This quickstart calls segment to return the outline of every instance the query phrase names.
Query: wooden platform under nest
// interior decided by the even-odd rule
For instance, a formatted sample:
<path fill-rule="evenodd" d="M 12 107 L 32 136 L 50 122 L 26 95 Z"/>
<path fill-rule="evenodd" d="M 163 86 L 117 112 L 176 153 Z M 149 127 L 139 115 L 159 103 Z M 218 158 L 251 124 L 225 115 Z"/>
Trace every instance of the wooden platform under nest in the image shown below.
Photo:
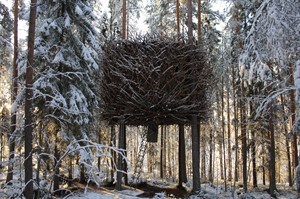
<path fill-rule="evenodd" d="M 101 112 L 102 118 L 112 124 L 119 123 L 120 117 L 124 116 L 126 125 L 148 125 L 191 124 L 191 115 L 197 115 L 200 121 L 208 117 L 210 108 L 210 101 L 207 94 L 210 92 L 213 77 L 212 73 L 212 69 L 207 63 L 206 56 L 204 50 L 198 46 L 163 38 L 145 38 L 144 39 L 113 41 L 108 42 L 103 48 L 103 57 L 101 71 Z"/>

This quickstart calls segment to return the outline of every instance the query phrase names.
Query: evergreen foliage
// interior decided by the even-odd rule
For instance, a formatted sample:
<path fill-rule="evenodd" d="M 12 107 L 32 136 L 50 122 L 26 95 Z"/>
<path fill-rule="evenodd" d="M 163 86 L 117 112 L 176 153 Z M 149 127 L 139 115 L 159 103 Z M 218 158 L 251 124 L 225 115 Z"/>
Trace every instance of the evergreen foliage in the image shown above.
<path fill-rule="evenodd" d="M 70 125 L 75 125 L 82 128 L 91 121 L 93 114 L 93 109 L 98 105 L 98 100 L 94 92 L 94 76 L 97 72 L 99 68 L 98 58 L 100 49 L 96 37 L 96 32 L 93 28 L 91 22 L 95 18 L 89 1 L 73 1 L 63 0 L 59 2 L 58 1 L 40 1 L 38 10 L 39 26 L 36 41 L 36 49 L 35 53 L 36 67 L 36 75 L 34 85 L 35 90 L 34 94 L 35 104 L 38 109 L 38 117 L 46 119 L 51 119 L 61 124 Z"/>

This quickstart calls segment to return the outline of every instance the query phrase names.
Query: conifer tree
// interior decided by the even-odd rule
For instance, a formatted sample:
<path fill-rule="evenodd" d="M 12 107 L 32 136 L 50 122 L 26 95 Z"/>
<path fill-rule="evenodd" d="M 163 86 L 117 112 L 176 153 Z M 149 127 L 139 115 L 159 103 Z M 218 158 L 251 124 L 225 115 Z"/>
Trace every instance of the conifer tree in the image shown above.
<path fill-rule="evenodd" d="M 88 128 L 93 119 L 94 111 L 98 104 L 98 99 L 94 91 L 95 81 L 95 77 L 99 68 L 99 58 L 100 50 L 97 37 L 96 36 L 97 32 L 93 27 L 93 21 L 97 18 L 93 13 L 91 5 L 92 1 L 78 0 L 63 0 L 59 1 L 53 0 L 40 0 L 38 10 L 39 25 L 37 31 L 35 57 L 36 75 L 34 83 L 34 96 L 33 96 L 36 113 L 36 120 L 42 122 L 45 126 L 49 125 L 54 127 L 53 136 L 57 141 L 54 146 L 55 154 L 54 168 L 55 168 L 54 190 L 59 189 L 58 171 L 61 163 L 58 161 L 61 157 L 62 148 L 58 146 L 59 141 L 69 143 L 75 140 L 89 140 L 88 132 Z M 85 158 L 81 158 L 81 166 L 85 160 L 89 165 L 91 156 L 89 149 L 79 151 L 81 154 L 85 153 Z M 81 172 L 85 171 L 83 166 Z M 80 147 L 79 144 L 74 147 Z"/>

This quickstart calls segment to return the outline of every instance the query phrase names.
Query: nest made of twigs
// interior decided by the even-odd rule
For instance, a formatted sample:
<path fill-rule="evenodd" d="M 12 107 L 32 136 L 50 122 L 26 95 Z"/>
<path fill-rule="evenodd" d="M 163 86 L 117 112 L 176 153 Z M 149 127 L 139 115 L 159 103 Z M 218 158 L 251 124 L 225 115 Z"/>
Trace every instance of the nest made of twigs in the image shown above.
<path fill-rule="evenodd" d="M 112 124 L 118 123 L 120 118 L 124 115 L 126 124 L 132 125 L 159 124 L 186 124 L 190 123 L 192 115 L 197 115 L 200 120 L 205 119 L 208 115 L 210 104 L 207 96 L 208 90 L 212 81 L 212 69 L 208 66 L 204 50 L 199 46 L 162 38 L 146 38 L 144 39 L 112 41 L 107 42 L 103 48 L 103 57 L 101 71 L 101 112 L 102 118 Z"/>

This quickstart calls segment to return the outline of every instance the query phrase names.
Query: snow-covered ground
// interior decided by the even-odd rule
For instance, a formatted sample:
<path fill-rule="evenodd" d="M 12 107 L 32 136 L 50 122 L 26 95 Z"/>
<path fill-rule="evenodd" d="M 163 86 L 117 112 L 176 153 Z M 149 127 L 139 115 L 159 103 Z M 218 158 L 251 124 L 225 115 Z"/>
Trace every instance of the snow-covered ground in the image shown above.
<path fill-rule="evenodd" d="M 214 185 L 207 183 L 201 185 L 201 193 L 193 195 L 188 198 L 193 199 L 198 199 L 196 198 L 205 199 L 273 199 L 265 190 L 269 187 L 260 185 L 260 188 L 255 190 L 251 190 L 246 194 L 240 194 L 243 192 L 240 190 L 235 191 L 233 195 L 233 191 L 229 185 L 227 192 L 224 191 L 225 189 L 223 184 L 219 185 Z M 107 189 L 102 187 L 98 188 L 91 188 L 85 187 L 84 191 L 79 193 L 75 191 L 67 196 L 63 197 L 63 199 L 126 199 L 135 199 L 142 198 L 138 195 L 145 193 L 141 190 L 128 187 L 121 191 L 117 191 L 111 188 Z M 300 195 L 295 190 L 295 186 L 293 189 L 287 186 L 279 185 L 277 187 L 279 191 L 276 193 L 277 199 L 300 199 Z M 170 183 L 170 182 L 155 180 L 157 181 L 148 181 L 147 183 L 151 186 L 162 188 L 172 188 L 176 187 L 176 183 Z M 173 198 L 162 191 L 155 194 L 152 198 Z M 188 183 L 189 184 L 185 184 L 185 188 L 190 192 L 192 185 Z M 3 183 L 5 176 L 0 173 L 0 179 Z M 0 195 L 0 199 L 4 198 Z"/>
<path fill-rule="evenodd" d="M 78 193 L 68 196 L 65 197 L 65 199 L 114 199 L 118 198 L 123 199 L 134 199 L 141 198 L 136 196 L 140 194 L 143 192 L 138 191 L 128 190 L 124 190 L 122 191 L 118 191 L 120 192 L 115 191 L 107 193 L 103 192 L 103 193 L 89 191 L 85 193 Z M 163 193 L 158 193 L 152 198 L 165 198 L 165 194 Z"/>
<path fill-rule="evenodd" d="M 196 198 L 205 199 L 274 199 L 265 191 L 258 190 L 256 191 L 250 191 L 246 194 L 242 194 L 239 190 L 234 192 L 234 196 L 232 196 L 232 190 L 224 191 L 224 185 L 219 185 L 219 186 L 207 184 L 202 184 L 201 189 L 202 189 L 201 193 L 196 194 L 189 197 L 191 199 L 198 199 Z M 114 190 L 107 192 L 100 191 L 98 192 L 88 191 L 85 193 L 79 193 L 75 194 L 65 197 L 67 199 L 113 199 L 117 198 L 128 199 L 137 199 L 139 195 L 143 193 L 141 190 L 132 190 L 126 189 L 122 191 L 118 191 Z M 279 189 L 279 192 L 277 192 L 276 197 L 278 199 L 300 199 L 300 195 L 295 192 L 289 188 L 284 189 Z M 168 196 L 163 192 L 157 193 L 151 198 L 174 198 L 169 196 Z M 151 183 L 151 185 L 156 185 L 162 188 L 163 187 L 161 183 Z M 175 187 L 175 186 L 168 184 L 167 187 Z M 185 188 L 189 189 L 188 187 Z"/>

